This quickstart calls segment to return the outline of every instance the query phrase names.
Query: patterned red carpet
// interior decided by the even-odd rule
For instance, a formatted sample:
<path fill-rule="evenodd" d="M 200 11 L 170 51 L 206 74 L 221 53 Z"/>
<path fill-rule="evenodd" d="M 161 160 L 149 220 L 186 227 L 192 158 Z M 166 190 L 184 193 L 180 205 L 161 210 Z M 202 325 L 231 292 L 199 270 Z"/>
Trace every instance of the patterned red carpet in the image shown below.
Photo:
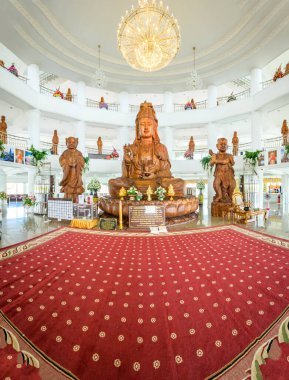
<path fill-rule="evenodd" d="M 132 379 L 191 380 L 218 377 L 233 379 L 251 378 L 248 372 L 258 345 L 275 336 L 282 321 L 288 316 L 289 292 L 289 242 L 259 234 L 234 226 L 227 226 L 172 233 L 167 236 L 152 236 L 142 233 L 107 233 L 81 231 L 65 228 L 0 252 L 0 349 L 0 372 L 3 378 L 11 376 L 12 370 L 20 375 L 14 379 L 57 379 L 78 378 L 84 380 L 128 380 Z M 27 377 L 23 375 L 27 362 L 33 366 L 32 374 Z"/>

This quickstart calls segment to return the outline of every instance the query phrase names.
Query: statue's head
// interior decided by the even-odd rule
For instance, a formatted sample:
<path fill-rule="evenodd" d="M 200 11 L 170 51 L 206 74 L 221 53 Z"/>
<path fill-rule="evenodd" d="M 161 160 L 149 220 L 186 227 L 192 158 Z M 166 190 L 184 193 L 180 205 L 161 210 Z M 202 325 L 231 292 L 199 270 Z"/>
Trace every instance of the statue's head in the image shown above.
<path fill-rule="evenodd" d="M 149 138 L 153 137 L 154 141 L 159 142 L 160 140 L 157 131 L 158 123 L 152 103 L 145 102 L 140 105 L 140 109 L 137 115 L 136 120 L 136 139 L 139 140 Z"/>
<path fill-rule="evenodd" d="M 54 135 L 57 135 L 57 130 L 54 130 Z"/>
<path fill-rule="evenodd" d="M 77 148 L 78 142 L 78 138 L 73 137 L 70 137 L 66 138 L 66 144 L 67 148 L 71 150 L 75 150 Z"/>
<path fill-rule="evenodd" d="M 1 117 L 1 121 L 5 121 L 5 116 L 3 114 Z"/>
<path fill-rule="evenodd" d="M 226 152 L 228 146 L 228 142 L 226 138 L 220 138 L 217 140 L 217 144 L 216 146 L 219 151 L 219 152 L 224 153 Z"/>
<path fill-rule="evenodd" d="M 237 131 L 234 131 L 234 137 L 238 136 L 237 135 Z"/>
<path fill-rule="evenodd" d="M 101 97 L 101 102 L 104 103 L 104 97 Z"/>

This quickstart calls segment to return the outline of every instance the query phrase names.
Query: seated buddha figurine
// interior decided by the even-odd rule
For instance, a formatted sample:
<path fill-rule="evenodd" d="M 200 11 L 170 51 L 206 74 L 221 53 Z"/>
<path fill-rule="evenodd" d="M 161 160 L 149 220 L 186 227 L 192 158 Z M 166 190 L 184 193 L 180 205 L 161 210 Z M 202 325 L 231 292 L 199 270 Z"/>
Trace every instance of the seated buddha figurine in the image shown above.
<path fill-rule="evenodd" d="M 177 195 L 183 196 L 184 188 L 184 180 L 173 178 L 170 170 L 171 166 L 167 149 L 160 141 L 157 130 L 158 122 L 154 109 L 151 103 L 143 102 L 141 106 L 136 118 L 136 135 L 133 144 L 128 144 L 124 146 L 124 153 L 122 165 L 122 178 L 110 179 L 109 184 L 110 195 L 114 197 L 118 194 L 118 190 L 122 187 L 128 188 L 134 186 L 143 193 L 150 185 L 153 189 L 159 186 L 167 188 L 172 182 Z"/>

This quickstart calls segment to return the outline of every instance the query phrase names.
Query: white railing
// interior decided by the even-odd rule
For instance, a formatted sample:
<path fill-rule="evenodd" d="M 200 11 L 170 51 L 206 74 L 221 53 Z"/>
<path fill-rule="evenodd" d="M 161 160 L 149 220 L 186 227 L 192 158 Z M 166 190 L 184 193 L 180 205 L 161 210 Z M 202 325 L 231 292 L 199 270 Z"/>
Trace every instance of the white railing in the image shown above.
<path fill-rule="evenodd" d="M 27 138 L 16 136 L 17 135 L 6 134 L 5 138 L 3 135 L 2 139 L 3 137 L 3 142 L 9 146 L 11 146 L 23 149 L 28 149 L 29 145 L 29 139 Z"/>
<path fill-rule="evenodd" d="M 140 105 L 129 105 L 130 113 L 138 113 L 140 109 Z M 163 112 L 163 104 L 159 104 L 157 105 L 153 105 L 154 109 L 156 113 L 160 113 Z"/>
<path fill-rule="evenodd" d="M 76 102 L 76 95 L 69 95 L 62 93 L 63 97 L 59 96 L 54 96 L 55 90 L 53 90 L 42 85 L 40 85 L 40 93 L 43 94 L 64 100 L 72 102 Z"/>
<path fill-rule="evenodd" d="M 283 137 L 276 137 L 278 138 L 274 138 L 266 139 L 262 140 L 262 144 L 264 148 L 274 148 L 281 147 L 283 143 Z"/>
<path fill-rule="evenodd" d="M 223 97 L 218 97 L 217 100 L 217 105 L 220 106 L 225 104 L 231 102 L 248 98 L 250 97 L 250 88 L 247 89 L 241 92 L 234 94 L 232 93 L 231 95 Z"/>
<path fill-rule="evenodd" d="M 188 108 L 186 110 L 186 104 L 179 104 L 175 103 L 174 106 L 174 112 L 179 112 L 187 110 L 192 110 L 194 109 Z M 206 109 L 207 107 L 207 100 L 202 100 L 204 101 L 196 102 L 195 103 L 196 109 Z"/>
<path fill-rule="evenodd" d="M 274 83 L 273 79 L 272 79 L 262 82 L 262 89 L 264 89 L 270 86 Z"/>
<path fill-rule="evenodd" d="M 119 108 L 119 104 L 112 103 L 100 102 L 95 100 L 89 99 L 87 97 L 86 102 L 86 106 L 88 107 L 95 108 L 104 109 L 116 112 L 118 112 Z"/>

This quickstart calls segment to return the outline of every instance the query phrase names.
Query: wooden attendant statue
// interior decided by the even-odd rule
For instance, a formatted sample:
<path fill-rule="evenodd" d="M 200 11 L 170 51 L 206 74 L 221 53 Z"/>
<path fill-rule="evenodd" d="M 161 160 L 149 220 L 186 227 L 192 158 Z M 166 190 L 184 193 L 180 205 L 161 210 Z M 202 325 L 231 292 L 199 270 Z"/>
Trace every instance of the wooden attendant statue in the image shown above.
<path fill-rule="evenodd" d="M 54 132 L 52 140 L 52 154 L 54 155 L 58 155 L 58 151 L 59 137 L 58 138 L 57 130 L 54 130 Z"/>
<path fill-rule="evenodd" d="M 78 139 L 73 137 L 68 137 L 66 140 L 66 144 L 68 149 L 63 152 L 59 159 L 60 164 L 63 169 L 63 178 L 59 185 L 63 187 L 59 191 L 65 193 L 65 197 L 72 199 L 75 204 L 77 196 L 83 193 L 84 189 L 82 179 L 82 173 L 85 163 L 82 153 L 76 149 L 78 144 Z"/>
<path fill-rule="evenodd" d="M 233 149 L 233 156 L 237 156 L 238 154 L 239 143 L 239 139 L 237 135 L 237 131 L 234 131 L 234 134 L 232 139 Z"/>
<path fill-rule="evenodd" d="M 3 115 L 1 116 L 0 131 L 0 139 L 5 145 L 7 142 L 7 125 L 5 120 L 5 116 Z"/>
<path fill-rule="evenodd" d="M 192 135 L 190 138 L 189 145 L 189 151 L 193 153 L 194 153 L 195 147 L 194 139 Z"/>
<path fill-rule="evenodd" d="M 103 143 L 101 137 L 98 137 L 97 143 L 98 149 L 98 154 L 102 154 L 102 149 Z"/>
<path fill-rule="evenodd" d="M 287 119 L 283 120 L 282 128 L 281 129 L 281 133 L 283 137 L 283 143 L 282 145 L 286 146 L 288 143 L 288 129 L 287 120 L 285 120 Z"/>

